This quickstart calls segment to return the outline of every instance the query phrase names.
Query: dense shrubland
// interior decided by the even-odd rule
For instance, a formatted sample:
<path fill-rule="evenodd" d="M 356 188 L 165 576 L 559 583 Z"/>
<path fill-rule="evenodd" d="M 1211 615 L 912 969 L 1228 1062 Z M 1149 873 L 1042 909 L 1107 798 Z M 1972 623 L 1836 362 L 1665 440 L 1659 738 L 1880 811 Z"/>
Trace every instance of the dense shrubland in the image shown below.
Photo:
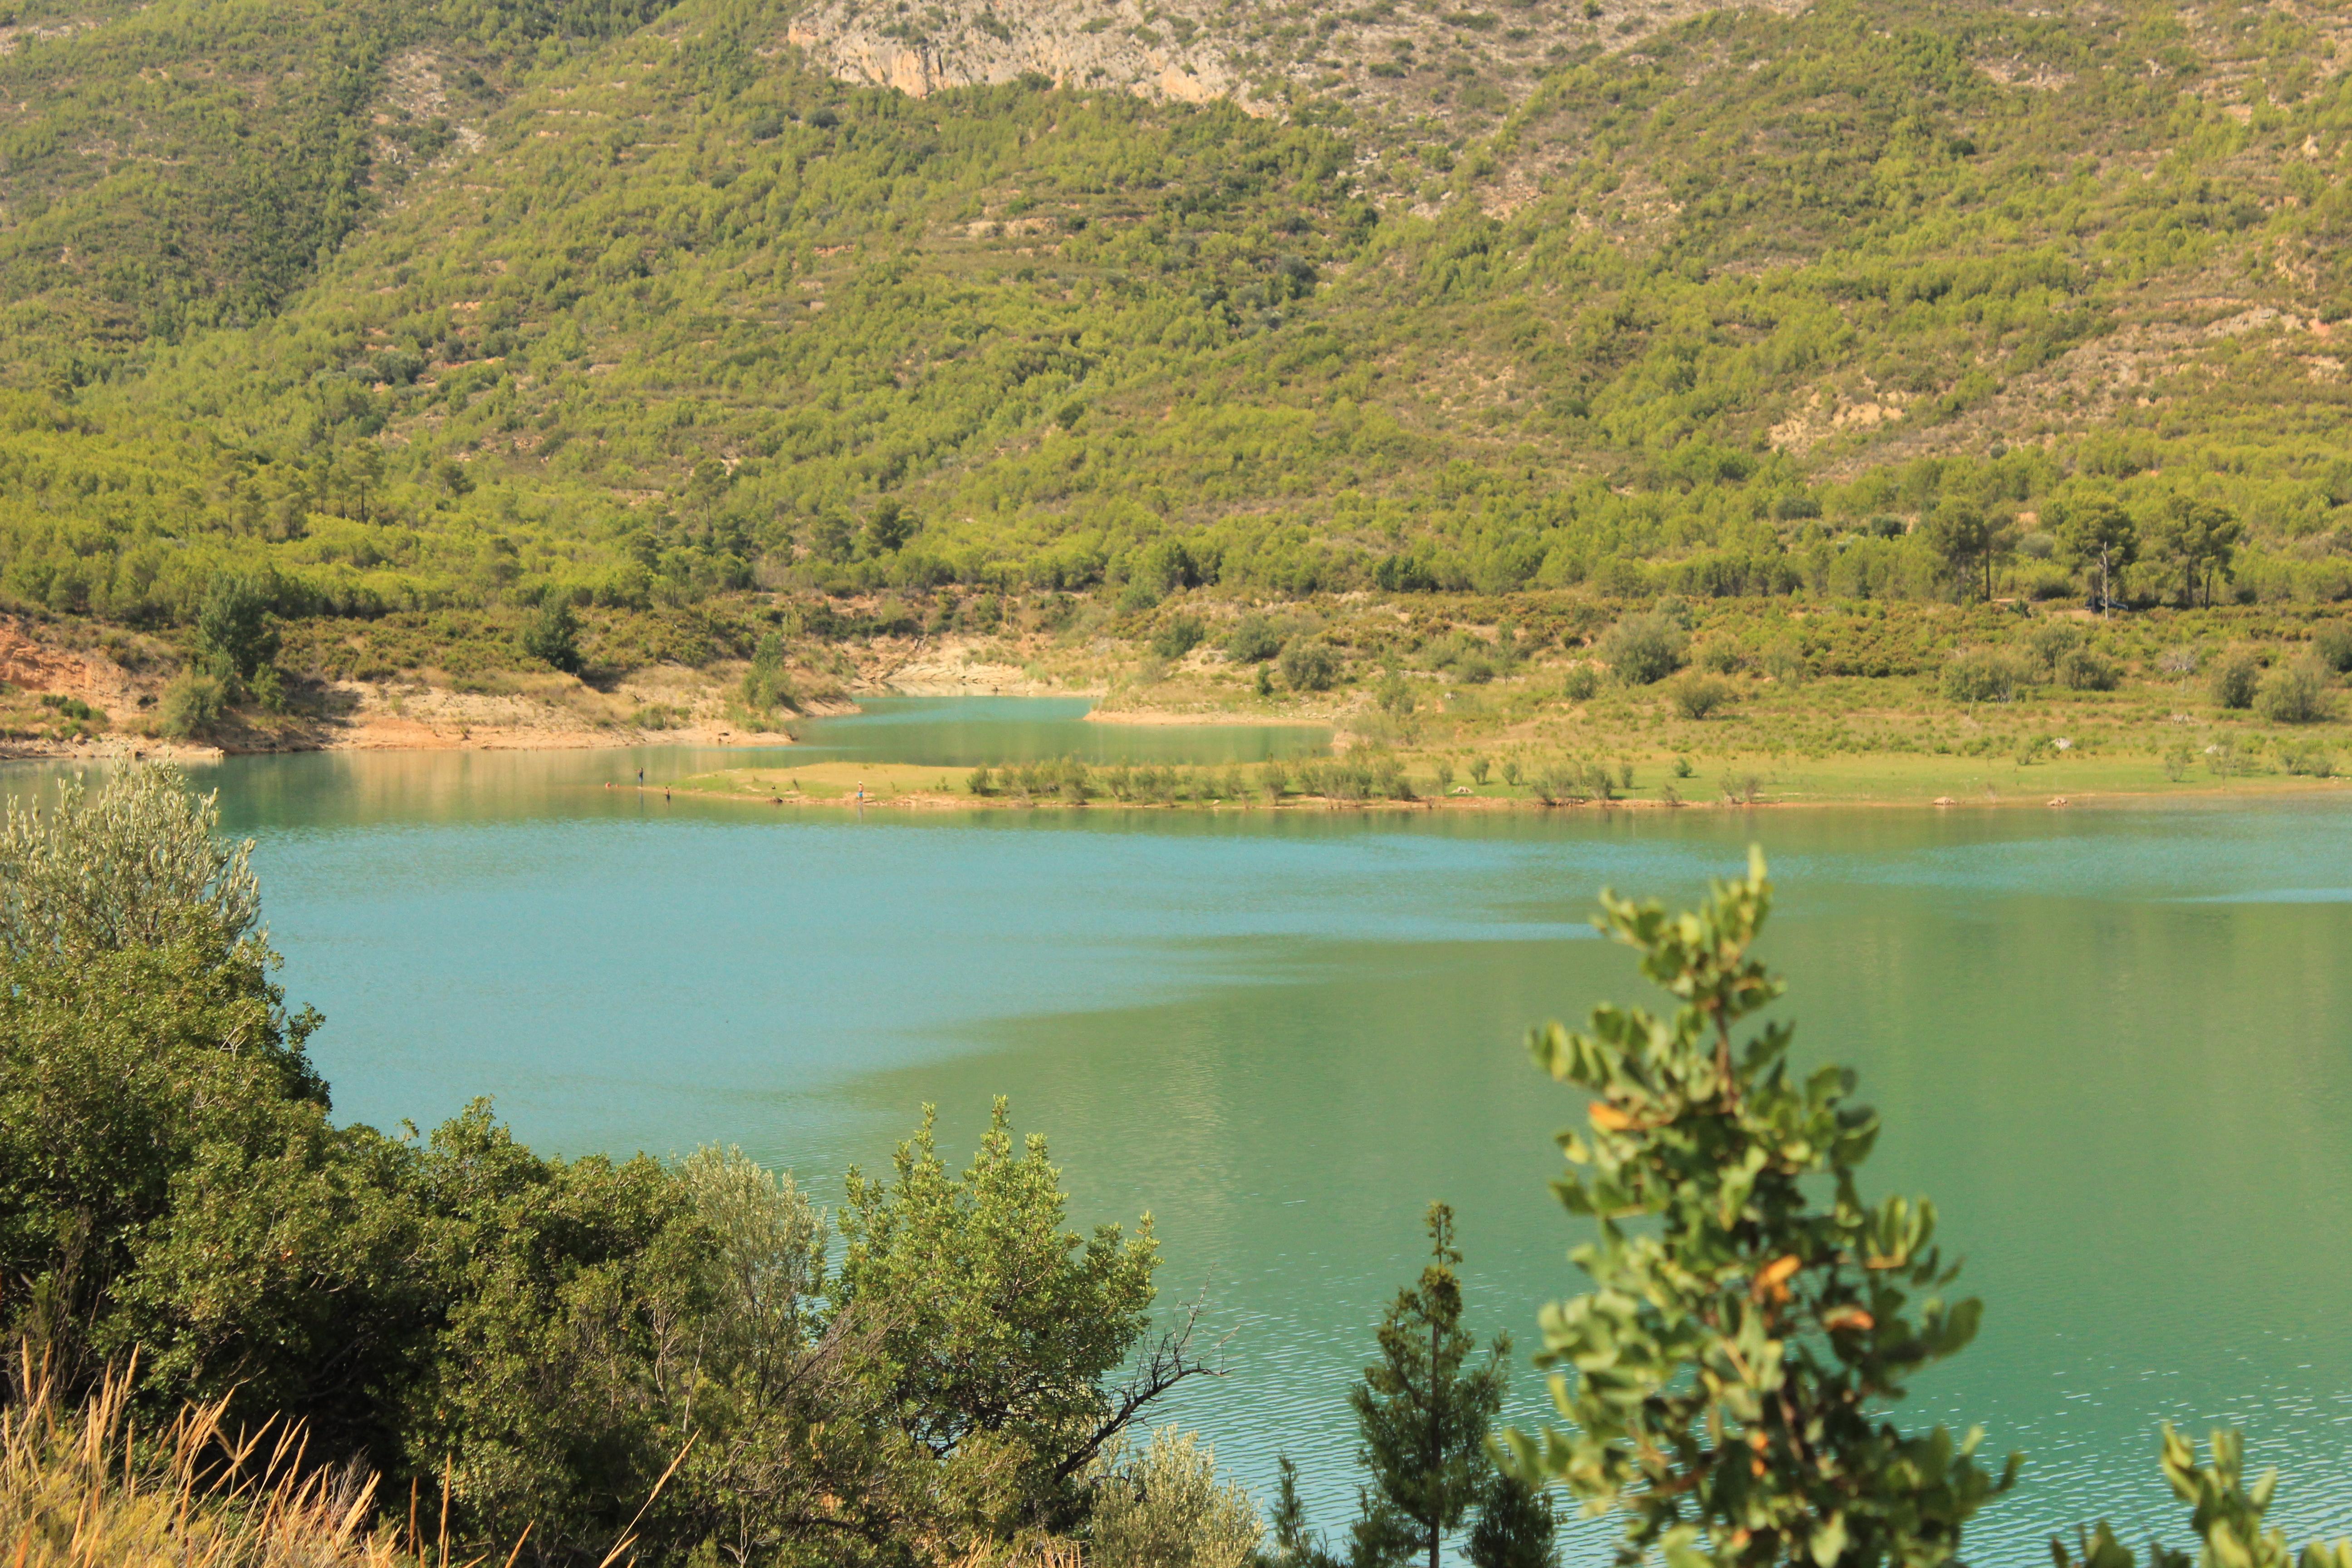
<path fill-rule="evenodd" d="M 25 1346 L 19 1394 L 88 1387 L 136 1357 L 139 1408 L 150 1416 L 200 1405 L 224 1428 L 275 1417 L 302 1423 L 316 1458 L 364 1458 L 390 1496 L 418 1484 L 460 1541 L 517 1542 L 527 1526 L 541 1560 L 595 1559 L 625 1535 L 662 1561 L 716 1547 L 754 1561 L 900 1562 L 922 1547 L 1054 1538 L 1084 1520 L 1095 1488 L 1112 1485 L 1124 1433 L 1164 1390 L 1202 1370 L 1185 1324 L 1153 1331 L 1155 1247 L 1149 1227 L 1072 1235 L 1042 1139 L 1016 1140 L 1003 1107 L 969 1169 L 950 1170 L 920 1129 L 885 1176 L 851 1175 L 846 1201 L 828 1216 L 794 1185 L 730 1152 L 707 1148 L 674 1167 L 646 1158 L 556 1160 L 523 1149 L 481 1103 L 422 1138 L 335 1123 L 303 1046 L 319 1019 L 284 1007 L 244 850 L 215 841 L 212 813 L 162 770 L 131 769 L 94 796 L 68 784 L 53 804 L 13 808 L 0 848 L 6 984 L 0 992 L 0 1255 L 6 1330 Z"/>

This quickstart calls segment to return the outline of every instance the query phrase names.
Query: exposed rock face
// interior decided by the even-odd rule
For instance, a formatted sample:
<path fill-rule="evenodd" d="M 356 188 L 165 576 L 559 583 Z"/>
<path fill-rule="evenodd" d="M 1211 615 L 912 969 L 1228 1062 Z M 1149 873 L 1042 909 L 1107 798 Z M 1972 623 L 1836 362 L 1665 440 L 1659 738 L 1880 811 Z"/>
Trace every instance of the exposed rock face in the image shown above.
<path fill-rule="evenodd" d="M 1066 88 L 1100 87 L 1192 103 L 1226 98 L 1256 114 L 1280 111 L 1305 96 L 1397 127 L 1415 122 L 1444 134 L 1488 129 L 1535 87 L 1544 71 L 1572 57 L 1632 47 L 1651 33 L 1711 8 L 1704 0 L 1669 0 L 1634 11 L 1622 4 L 1567 5 L 1555 0 L 1474 0 L 1475 9 L 1380 0 L 1360 6 L 1256 7 L 1209 0 L 820 0 L 795 15 L 786 37 L 818 67 L 845 80 L 920 95 L 946 88 L 1008 82 L 1034 73 Z M 1795 10 L 1798 0 L 1766 0 L 1769 9 Z"/>
<path fill-rule="evenodd" d="M 860 15 L 857 5 L 837 2 L 805 13 L 793 24 L 786 39 L 837 78 L 921 96 L 940 89 L 1007 82 L 1033 74 L 1047 77 L 1060 86 L 1114 85 L 1156 98 L 1199 102 L 1221 97 L 1247 99 L 1247 85 L 1202 32 L 1193 35 L 1195 47 L 1177 44 L 1168 34 L 1149 44 L 1133 36 L 1142 25 L 1086 31 L 1084 16 L 1058 16 L 1056 11 L 1082 12 L 1084 7 L 1047 3 L 1028 7 L 1019 21 L 1005 20 L 980 6 L 973 24 L 935 36 L 884 36 L 892 26 Z"/>

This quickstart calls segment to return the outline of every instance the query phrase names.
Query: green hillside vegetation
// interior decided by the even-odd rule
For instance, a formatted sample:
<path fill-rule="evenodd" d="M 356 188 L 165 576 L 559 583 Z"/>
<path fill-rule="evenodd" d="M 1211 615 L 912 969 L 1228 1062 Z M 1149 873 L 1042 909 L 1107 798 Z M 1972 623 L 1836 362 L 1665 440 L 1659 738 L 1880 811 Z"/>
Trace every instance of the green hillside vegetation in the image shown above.
<path fill-rule="evenodd" d="M 1278 119 L 1024 82 L 910 98 L 814 76 L 783 40 L 791 12 L 745 0 L 692 0 L 667 12 L 155 6 L 79 31 L 28 8 L 0 68 L 1 283 L 0 588 L 25 608 L 154 632 L 182 652 L 212 579 L 248 574 L 287 629 L 289 685 L 395 668 L 543 669 L 521 636 L 555 600 L 575 606 L 590 664 L 744 659 L 774 629 L 805 668 L 832 668 L 824 643 L 998 616 L 1054 630 L 1074 595 L 1133 618 L 1172 593 L 1255 602 L 1559 590 L 1623 606 L 1653 596 L 1933 603 L 1970 598 L 2301 605 L 2352 594 L 2352 459 L 2342 453 L 2346 92 L 2338 40 L 2320 24 L 2232 5 L 2044 15 L 1895 3 L 1712 16 L 1556 61 L 1490 135 L 1371 135 L 1343 97 L 1305 98 Z M 2102 516 L 2131 533 L 2098 571 Z"/>

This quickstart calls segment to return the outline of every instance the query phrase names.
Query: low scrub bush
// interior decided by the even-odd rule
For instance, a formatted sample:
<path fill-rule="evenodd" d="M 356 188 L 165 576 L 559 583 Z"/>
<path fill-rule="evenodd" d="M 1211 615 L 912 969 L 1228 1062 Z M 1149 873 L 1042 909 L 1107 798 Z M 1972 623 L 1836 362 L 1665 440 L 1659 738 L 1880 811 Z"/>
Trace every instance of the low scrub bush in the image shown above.
<path fill-rule="evenodd" d="M 1761 661 L 1764 672 L 1775 681 L 1784 685 L 1801 684 L 1808 673 L 1807 663 L 1801 647 L 1793 641 L 1785 639 L 1774 643 L 1766 649 Z"/>
<path fill-rule="evenodd" d="M 2001 649 L 1976 648 L 1956 652 L 1945 665 L 1941 679 L 1942 693 L 1948 700 L 1967 703 L 2012 700 L 2025 681 L 2026 673 L 2018 658 Z"/>
<path fill-rule="evenodd" d="M 577 673 L 583 663 L 578 643 L 580 626 L 569 600 L 551 597 L 523 630 L 519 640 L 523 653 L 562 672 Z"/>
<path fill-rule="evenodd" d="M 1285 640 L 1273 621 L 1263 614 L 1253 612 L 1244 616 L 1226 640 L 1225 650 L 1228 658 L 1236 663 L 1257 664 L 1274 658 L 1281 650 Z"/>
<path fill-rule="evenodd" d="M 2323 666 L 2308 660 L 2299 661 L 2276 671 L 2262 682 L 2253 704 L 2262 717 L 2275 723 L 2301 724 L 2317 722 L 2332 716 L 2335 705 L 2332 674 Z"/>
<path fill-rule="evenodd" d="M 1282 653 L 1280 663 L 1284 680 L 1295 690 L 1318 692 L 1329 689 L 1337 683 L 1340 673 L 1340 660 L 1336 651 L 1325 644 L 1294 643 Z"/>
<path fill-rule="evenodd" d="M 2116 689 L 2120 679 L 2120 670 L 2114 661 L 2087 647 L 2070 649 L 2060 655 L 2054 664 L 2053 674 L 2058 684 L 2067 689 L 2078 691 L 2105 691 Z"/>
<path fill-rule="evenodd" d="M 2326 778 L 2333 776 L 2335 769 L 2333 753 L 2315 740 L 2283 746 L 2280 752 L 2282 765 L 2289 775 Z"/>
<path fill-rule="evenodd" d="M 1748 662 L 1747 653 L 1738 643 L 1722 639 L 1709 641 L 1701 647 L 1695 661 L 1701 670 L 1718 675 L 1736 674 L 1747 668 Z"/>
<path fill-rule="evenodd" d="M 158 730 L 167 737 L 180 741 L 205 738 L 217 727 L 226 710 L 226 692 L 222 682 L 216 677 L 191 670 L 179 675 L 163 689 L 158 710 Z"/>
<path fill-rule="evenodd" d="M 2054 680 L 2060 660 L 2083 648 L 2088 640 L 2083 629 L 2069 620 L 2040 619 L 2021 637 L 2018 651 L 2032 667 L 2036 679 Z"/>
<path fill-rule="evenodd" d="M 41 705 L 69 720 L 105 722 L 106 714 L 79 699 L 60 694 L 45 694 L 38 698 Z"/>
<path fill-rule="evenodd" d="M 1611 802 L 1617 798 L 1621 777 L 1605 763 L 1564 758 L 1538 767 L 1529 777 L 1530 791 L 1545 805 L 1580 804 L 1588 801 Z"/>
<path fill-rule="evenodd" d="M 2047 564 L 2040 564 L 2025 571 L 2021 585 L 2025 597 L 2033 602 L 2040 603 L 2068 597 L 2074 592 L 2073 575 L 2062 567 Z"/>
<path fill-rule="evenodd" d="M 1529 789 L 1538 800 L 1547 805 L 1579 803 L 1589 798 L 1582 768 L 1575 763 L 1563 759 L 1538 765 L 1528 776 Z"/>
<path fill-rule="evenodd" d="M 1374 703 L 1382 711 L 1399 718 L 1409 716 L 1416 707 L 1416 697 L 1412 686 L 1401 673 L 1392 671 L 1381 679 L 1374 689 Z"/>
<path fill-rule="evenodd" d="M 1722 798 L 1728 804 L 1748 805 L 1759 805 L 1764 797 L 1764 782 L 1760 774 L 1751 772 L 1735 772 L 1725 774 L 1721 782 Z"/>
<path fill-rule="evenodd" d="M 2261 678 L 2261 665 L 2252 655 L 2241 652 L 2228 657 L 2214 668 L 2211 679 L 2212 697 L 2217 705 L 2226 710 L 2244 710 L 2252 707 L 2258 690 Z"/>
<path fill-rule="evenodd" d="M 772 631 L 761 637 L 750 667 L 740 684 L 741 703 L 755 718 L 767 715 L 781 708 L 798 708 L 798 698 L 785 670 L 785 651 L 781 638 Z"/>
<path fill-rule="evenodd" d="M 1163 660 L 1173 661 L 1182 658 L 1205 639 L 1206 630 L 1200 618 L 1190 615 L 1182 615 L 1175 617 L 1160 628 L 1152 637 L 1150 646 L 1153 655 Z"/>
<path fill-rule="evenodd" d="M 1699 675 L 1686 678 L 1676 684 L 1672 692 L 1673 704 L 1679 716 L 1688 721 L 1704 721 L 1727 704 L 1731 699 L 1732 689 L 1727 683 L 1710 676 Z"/>
<path fill-rule="evenodd" d="M 2352 626 L 2338 622 L 2321 626 L 2313 634 L 2311 648 L 2313 657 L 2333 673 L 2342 674 L 2352 670 Z"/>
<path fill-rule="evenodd" d="M 1602 637 L 1599 651 L 1616 677 L 1628 685 L 1644 686 L 1654 684 L 1682 668 L 1687 645 L 1685 634 L 1670 617 L 1654 612 L 1624 616 Z"/>

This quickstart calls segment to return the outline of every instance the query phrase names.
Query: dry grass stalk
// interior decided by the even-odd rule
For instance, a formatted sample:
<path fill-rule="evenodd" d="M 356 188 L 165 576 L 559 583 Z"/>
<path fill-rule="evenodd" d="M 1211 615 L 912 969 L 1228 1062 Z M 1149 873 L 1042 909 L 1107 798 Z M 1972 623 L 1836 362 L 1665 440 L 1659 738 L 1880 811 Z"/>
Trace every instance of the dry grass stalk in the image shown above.
<path fill-rule="evenodd" d="M 975 1547 L 952 1563 L 952 1568 L 1084 1568 L 1082 1552 L 1076 1542 L 1048 1539 L 1008 1548 L 997 1543 Z"/>
<path fill-rule="evenodd" d="M 128 1409 L 131 1371 L 112 1372 L 78 1410 L 65 1405 L 47 1368 L 20 1349 L 22 1400 L 0 1413 L 0 1551 L 8 1568 L 406 1568 L 393 1533 L 370 1527 L 375 1479 L 354 1470 L 305 1468 L 306 1436 L 299 1426 L 272 1421 L 251 1432 L 225 1429 L 226 1400 L 188 1405 L 160 1433 L 138 1433 Z"/>

